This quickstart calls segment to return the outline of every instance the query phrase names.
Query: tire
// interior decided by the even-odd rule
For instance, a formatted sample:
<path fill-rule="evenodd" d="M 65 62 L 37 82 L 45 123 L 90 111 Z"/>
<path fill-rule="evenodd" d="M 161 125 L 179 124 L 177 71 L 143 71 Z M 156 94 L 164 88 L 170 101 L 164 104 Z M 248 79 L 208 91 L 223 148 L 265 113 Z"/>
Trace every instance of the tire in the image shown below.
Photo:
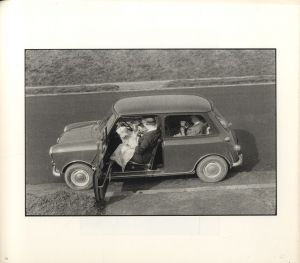
<path fill-rule="evenodd" d="M 66 183 L 71 189 L 76 190 L 85 190 L 90 189 L 93 185 L 93 175 L 94 171 L 91 168 L 91 167 L 85 164 L 77 163 L 71 165 L 67 168 L 65 172 L 64 177 Z"/>
<path fill-rule="evenodd" d="M 228 170 L 228 165 L 224 158 L 218 156 L 212 155 L 214 156 L 209 156 L 205 158 L 199 162 L 196 168 L 196 173 L 197 175 L 202 181 L 207 182 L 218 182 L 225 178 L 227 174 Z"/>

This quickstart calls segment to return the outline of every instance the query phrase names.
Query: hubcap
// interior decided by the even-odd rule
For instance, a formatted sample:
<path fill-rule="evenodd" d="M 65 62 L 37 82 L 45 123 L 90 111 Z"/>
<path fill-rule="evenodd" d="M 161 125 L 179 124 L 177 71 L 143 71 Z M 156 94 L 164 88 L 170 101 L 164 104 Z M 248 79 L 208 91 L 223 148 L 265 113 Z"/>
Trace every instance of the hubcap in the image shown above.
<path fill-rule="evenodd" d="M 89 176 L 87 172 L 83 170 L 76 170 L 78 171 L 74 171 L 71 175 L 70 178 L 72 183 L 77 186 L 84 186 L 88 183 L 89 179 Z"/>
<path fill-rule="evenodd" d="M 219 176 L 221 174 L 222 168 L 220 164 L 216 162 L 213 162 L 209 163 L 205 166 L 204 171 L 205 175 L 212 178 L 215 177 Z"/>

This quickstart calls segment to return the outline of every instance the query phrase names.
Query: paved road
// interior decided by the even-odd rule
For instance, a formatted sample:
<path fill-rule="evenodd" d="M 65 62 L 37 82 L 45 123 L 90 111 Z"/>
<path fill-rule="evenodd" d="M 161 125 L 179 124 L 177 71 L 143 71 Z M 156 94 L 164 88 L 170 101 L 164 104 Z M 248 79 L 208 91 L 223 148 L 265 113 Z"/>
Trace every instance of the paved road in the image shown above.
<path fill-rule="evenodd" d="M 157 91 L 150 91 L 91 94 L 69 95 L 34 97 L 26 97 L 25 101 L 26 107 L 26 183 L 35 184 L 51 182 L 61 182 L 61 179 L 55 178 L 51 175 L 51 171 L 50 160 L 48 154 L 49 147 L 55 143 L 64 126 L 69 123 L 90 120 L 101 119 L 114 101 L 124 97 L 155 94 L 186 94 L 203 95 L 213 100 L 220 111 L 227 119 L 231 121 L 242 146 L 245 157 L 244 162 L 243 171 L 261 171 L 274 170 L 276 162 L 275 144 L 276 140 L 275 125 L 275 85 L 258 85 L 256 86 L 231 87 L 221 88 L 184 89 Z M 232 175 L 241 170 L 239 169 L 232 173 Z"/>
<path fill-rule="evenodd" d="M 153 178 L 144 181 L 132 180 L 127 180 L 123 182 L 112 182 L 109 187 L 106 197 L 106 205 L 103 210 L 98 212 L 104 215 L 233 215 L 276 214 L 276 175 L 274 171 L 253 171 L 251 172 L 241 172 L 228 176 L 226 180 L 214 184 L 201 182 L 198 178 L 193 176 L 172 178 Z"/>

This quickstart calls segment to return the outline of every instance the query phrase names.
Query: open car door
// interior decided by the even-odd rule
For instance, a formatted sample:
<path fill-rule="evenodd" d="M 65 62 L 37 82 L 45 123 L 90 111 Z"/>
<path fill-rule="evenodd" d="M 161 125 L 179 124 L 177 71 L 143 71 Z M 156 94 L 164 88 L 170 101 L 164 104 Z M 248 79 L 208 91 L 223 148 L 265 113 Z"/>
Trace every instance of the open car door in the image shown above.
<path fill-rule="evenodd" d="M 101 147 L 99 147 L 101 143 L 97 143 L 97 154 L 96 158 L 97 158 L 96 170 L 94 171 L 93 178 L 93 185 L 96 202 L 99 203 L 104 202 L 105 198 L 106 190 L 107 192 L 108 185 L 111 179 L 112 162 L 111 162 L 107 165 L 105 165 L 105 157 L 104 159 L 105 152 L 107 147 L 103 145 L 106 145 L 106 139 L 106 135 L 103 141 L 105 143 L 101 144 Z"/>
<path fill-rule="evenodd" d="M 109 183 L 111 179 L 111 169 L 112 163 L 110 163 L 107 168 L 103 168 L 103 165 L 99 165 L 95 171 L 93 177 L 93 183 L 95 198 L 98 203 L 102 202 L 105 200 L 105 196 Z"/>

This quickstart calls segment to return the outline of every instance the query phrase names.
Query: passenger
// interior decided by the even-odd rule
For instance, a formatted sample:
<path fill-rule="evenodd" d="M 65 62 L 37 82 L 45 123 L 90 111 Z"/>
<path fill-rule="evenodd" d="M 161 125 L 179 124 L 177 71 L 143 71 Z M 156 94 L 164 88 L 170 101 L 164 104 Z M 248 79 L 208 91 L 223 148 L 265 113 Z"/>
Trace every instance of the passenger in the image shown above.
<path fill-rule="evenodd" d="M 180 121 L 180 132 L 174 135 L 174 137 L 186 136 L 186 132 L 189 126 L 188 125 L 186 121 Z"/>
<path fill-rule="evenodd" d="M 135 149 L 133 157 L 132 156 L 131 161 L 142 164 L 146 164 L 150 161 L 153 148 L 156 146 L 161 135 L 160 131 L 157 127 L 157 124 L 154 118 L 146 118 L 142 120 L 142 123 L 146 130 L 143 135 L 139 138 L 138 143 L 138 144 Z"/>
<path fill-rule="evenodd" d="M 193 124 L 186 130 L 186 136 L 193 136 L 197 135 L 202 134 L 203 128 L 205 127 L 205 123 L 201 121 L 199 117 L 197 116 L 191 116 L 191 120 Z"/>
<path fill-rule="evenodd" d="M 116 130 L 116 131 L 119 135 L 122 142 L 117 148 L 111 156 L 110 158 L 111 160 L 116 162 L 117 164 L 121 166 L 123 173 L 128 162 L 132 157 L 134 154 L 135 148 L 138 144 L 138 132 L 137 128 L 130 130 L 129 127 L 121 126 L 119 126 Z"/>

